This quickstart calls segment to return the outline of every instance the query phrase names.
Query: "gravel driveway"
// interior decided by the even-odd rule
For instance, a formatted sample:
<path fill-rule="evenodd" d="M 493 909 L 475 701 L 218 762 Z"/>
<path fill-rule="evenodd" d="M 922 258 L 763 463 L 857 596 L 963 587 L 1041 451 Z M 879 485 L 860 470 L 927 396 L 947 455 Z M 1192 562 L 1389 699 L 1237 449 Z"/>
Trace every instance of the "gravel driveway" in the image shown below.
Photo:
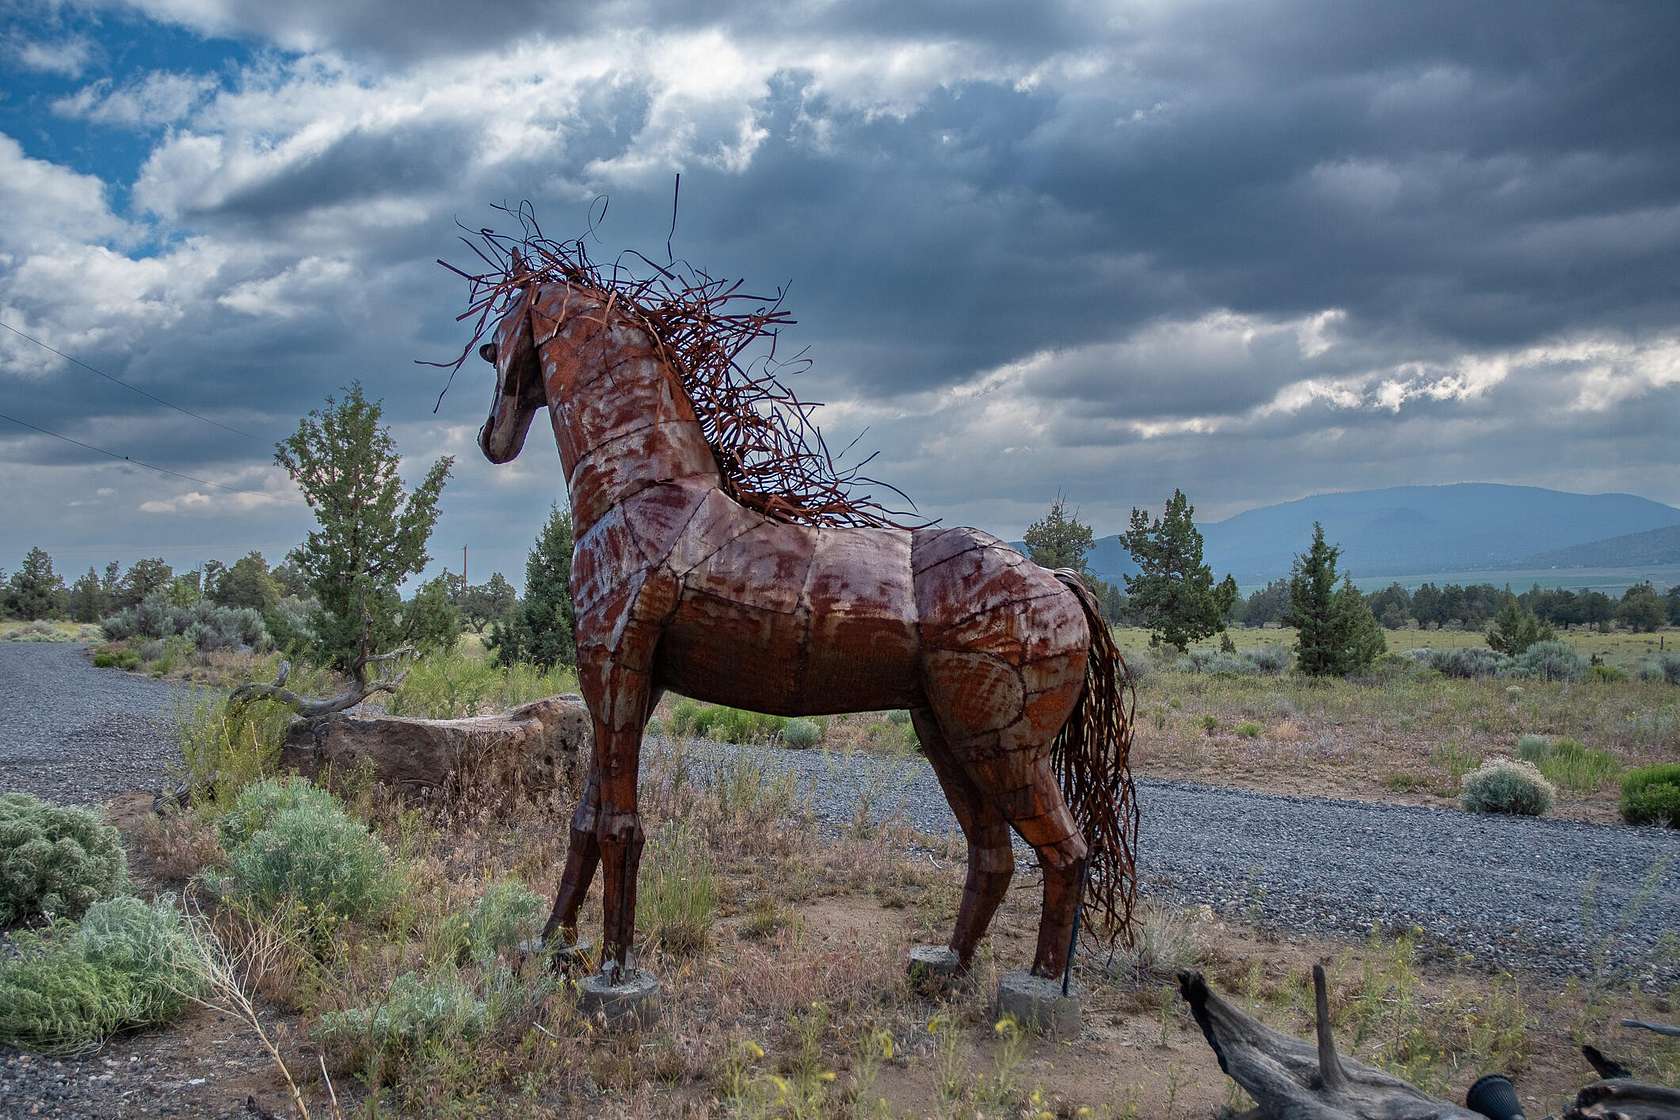
<path fill-rule="evenodd" d="M 1374 925 L 1389 929 L 1423 928 L 1426 944 L 1498 967 L 1529 967 L 1555 974 L 1585 971 L 1596 955 L 1647 984 L 1680 982 L 1680 831 L 1469 815 L 1454 811 L 1255 793 L 1183 782 L 1139 780 L 1143 820 L 1140 867 L 1149 891 L 1288 930 L 1347 938 L 1363 938 Z M 156 788 L 174 751 L 173 716 L 192 691 L 112 670 L 95 670 L 74 645 L 0 643 L 0 790 L 24 789 L 62 802 L 96 801 L 127 790 Z M 696 742 L 687 748 L 696 762 L 721 761 L 745 749 L 765 768 L 793 771 L 815 816 L 835 828 L 852 823 L 862 797 L 877 820 L 896 814 L 922 830 L 942 834 L 955 825 L 931 771 L 922 760 Z"/>
<path fill-rule="evenodd" d="M 177 705 L 191 702 L 191 689 L 115 670 L 93 668 L 79 644 L 0 642 L 0 791 L 25 791 L 60 803 L 95 803 L 127 791 L 158 788 L 168 763 L 177 757 L 175 731 Z"/>
<path fill-rule="evenodd" d="M 1421 927 L 1425 947 L 1499 968 L 1530 968 L 1555 975 L 1588 972 L 1595 956 L 1644 985 L 1680 983 L 1680 831 L 1536 819 L 1479 816 L 1448 810 L 1266 794 L 1178 781 L 1140 779 L 1140 868 L 1146 891 L 1289 931 L 1358 939 L 1377 926 L 1389 931 Z M 688 755 L 701 763 L 719 762 L 747 749 L 767 767 L 794 771 L 814 814 L 836 828 L 853 823 L 859 798 L 868 798 L 875 820 L 897 814 L 924 831 L 942 833 L 956 826 L 931 770 L 922 760 L 693 742 Z"/>

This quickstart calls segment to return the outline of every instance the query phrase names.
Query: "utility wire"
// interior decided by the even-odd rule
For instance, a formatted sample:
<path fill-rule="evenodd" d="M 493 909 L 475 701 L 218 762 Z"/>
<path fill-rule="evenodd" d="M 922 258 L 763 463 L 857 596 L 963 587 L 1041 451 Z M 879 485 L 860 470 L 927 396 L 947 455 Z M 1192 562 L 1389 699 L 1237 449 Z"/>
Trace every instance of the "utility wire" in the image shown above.
<path fill-rule="evenodd" d="M 102 454 L 108 457 L 198 484 L 217 488 L 231 493 L 258 496 L 301 504 L 305 504 L 302 499 L 277 494 L 234 487 L 208 480 L 156 465 L 66 436 L 5 413 L 0 412 L 0 418 L 34 431 L 82 448 Z"/>
<path fill-rule="evenodd" d="M 43 348 L 56 355 L 99 376 L 124 387 L 178 412 L 234 434 L 263 442 L 262 437 L 220 422 L 169 401 L 143 388 L 109 374 L 87 363 L 62 352 L 39 339 L 1 321 L 0 327 Z"/>

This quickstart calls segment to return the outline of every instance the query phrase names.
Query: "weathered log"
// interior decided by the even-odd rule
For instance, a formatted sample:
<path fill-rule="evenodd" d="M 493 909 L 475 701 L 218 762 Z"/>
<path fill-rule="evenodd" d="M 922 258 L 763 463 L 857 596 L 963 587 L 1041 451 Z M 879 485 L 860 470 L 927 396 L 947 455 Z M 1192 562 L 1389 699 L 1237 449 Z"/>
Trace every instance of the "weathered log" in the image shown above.
<path fill-rule="evenodd" d="M 1316 1002 L 1317 1034 L 1316 1045 L 1273 1031 L 1213 993 L 1200 973 L 1179 973 L 1179 988 L 1225 1073 L 1252 1096 L 1258 1106 L 1246 1116 L 1270 1120 L 1486 1120 L 1478 1114 L 1431 1096 L 1380 1070 L 1338 1056 L 1333 1042 L 1323 968 L 1313 967 Z"/>
<path fill-rule="evenodd" d="M 591 744 L 591 720 L 580 698 L 570 695 L 535 701 L 504 715 L 450 720 L 434 720 L 339 714 L 293 723 L 282 749 L 280 766 L 314 778 L 329 770 L 342 776 L 366 768 L 376 781 L 411 794 L 496 801 L 538 797 L 572 787 Z"/>
<path fill-rule="evenodd" d="M 1580 1090 L 1574 1106 L 1563 1114 L 1562 1120 L 1680 1120 L 1680 1090 L 1625 1078 L 1616 1078 L 1594 1082 Z"/>

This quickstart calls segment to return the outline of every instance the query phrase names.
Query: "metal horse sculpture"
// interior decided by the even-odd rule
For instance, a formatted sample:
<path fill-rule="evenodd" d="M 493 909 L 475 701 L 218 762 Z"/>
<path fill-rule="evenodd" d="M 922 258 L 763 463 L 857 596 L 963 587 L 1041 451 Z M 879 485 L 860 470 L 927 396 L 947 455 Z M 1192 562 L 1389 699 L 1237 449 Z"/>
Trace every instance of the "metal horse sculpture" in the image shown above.
<path fill-rule="evenodd" d="M 950 946 L 966 969 L 1012 878 L 1011 827 L 1037 852 L 1045 885 L 1033 972 L 1058 977 L 1066 964 L 1083 888 L 1110 919 L 1129 918 L 1136 819 L 1126 755 L 1130 738 L 1127 678 L 1094 599 L 1074 572 L 1043 570 L 992 536 L 967 528 L 842 527 L 797 523 L 739 501 L 684 383 L 683 362 L 636 303 L 598 276 L 532 268 L 513 253 L 522 277 L 501 276 L 493 340 L 479 349 L 498 373 L 490 414 L 478 435 L 482 452 L 495 464 L 515 458 L 539 409 L 550 414 L 570 497 L 576 542 L 572 570 L 579 685 L 594 722 L 593 762 L 572 823 L 566 864 L 544 939 L 575 941 L 579 910 L 598 866 L 605 868 L 603 959 L 608 968 L 624 968 L 634 941 L 637 869 L 645 838 L 638 810 L 638 763 L 645 725 L 665 689 L 706 701 L 788 716 L 905 708 L 968 842 L 967 880 Z"/>

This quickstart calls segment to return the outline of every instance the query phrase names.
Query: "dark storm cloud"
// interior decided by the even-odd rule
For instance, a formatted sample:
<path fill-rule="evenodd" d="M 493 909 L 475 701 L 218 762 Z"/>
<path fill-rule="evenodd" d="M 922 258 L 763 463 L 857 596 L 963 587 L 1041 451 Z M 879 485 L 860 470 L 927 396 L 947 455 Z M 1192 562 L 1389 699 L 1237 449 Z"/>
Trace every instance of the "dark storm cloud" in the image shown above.
<path fill-rule="evenodd" d="M 1668 5 L 1192 4 L 1159 8 L 882 3 L 859 5 L 205 4 L 190 26 L 288 50 L 331 51 L 332 65 L 273 62 L 155 140 L 126 235 L 108 241 L 138 263 L 96 284 L 110 303 L 142 291 L 152 303 L 109 311 L 110 329 L 80 335 L 72 290 L 83 260 L 0 290 L 0 304 L 75 340 L 77 355 L 262 435 L 244 444 L 65 367 L 27 382 L 28 414 L 40 423 L 184 469 L 249 468 L 326 392 L 361 377 L 415 440 L 457 439 L 481 421 L 486 377 L 470 363 L 433 419 L 443 373 L 411 364 L 459 345 L 459 286 L 430 261 L 461 256 L 452 222 L 493 222 L 489 202 L 532 198 L 551 233 L 578 233 L 597 191 L 612 197 L 596 256 L 632 246 L 662 258 L 674 171 L 684 172 L 675 253 L 764 291 L 785 282 L 799 322 L 785 340 L 815 359 L 800 392 L 834 402 L 839 443 L 867 424 L 884 472 L 934 513 L 1013 532 L 1045 495 L 1064 489 L 1109 531 L 1133 502 L 1156 501 L 1179 479 L 1213 512 L 1321 488 L 1478 478 L 1558 484 L 1598 477 L 1672 501 L 1677 389 L 1651 370 L 1680 324 L 1680 102 L 1667 75 L 1680 9 Z M 492 472 L 463 445 L 452 533 L 524 539 L 557 488 L 549 447 L 536 438 L 515 472 Z M 96 457 L 0 434 L 0 457 L 58 464 Z M 538 84 L 632 42 L 589 83 L 559 97 Z M 689 63 L 656 62 L 659 38 L 714 34 Z M 672 65 L 743 70 L 741 93 L 720 73 L 686 88 Z M 1466 390 L 1478 362 L 1508 365 L 1504 380 Z M 1564 353 L 1578 337 L 1604 343 L 1584 356 Z M 739 68 L 705 55 L 737 48 Z"/>

